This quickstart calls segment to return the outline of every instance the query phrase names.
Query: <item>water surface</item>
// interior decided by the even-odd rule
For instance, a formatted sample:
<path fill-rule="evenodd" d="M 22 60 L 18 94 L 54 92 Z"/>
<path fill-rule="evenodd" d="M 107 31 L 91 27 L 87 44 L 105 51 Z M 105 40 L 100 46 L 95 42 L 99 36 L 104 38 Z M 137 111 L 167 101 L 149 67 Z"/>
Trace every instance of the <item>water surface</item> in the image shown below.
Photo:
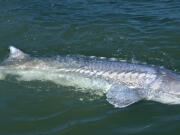
<path fill-rule="evenodd" d="M 0 61 L 8 57 L 8 46 L 13 45 L 34 57 L 52 57 L 63 54 L 79 54 L 91 56 L 93 55 L 97 56 L 121 58 L 130 62 L 135 61 L 152 65 L 162 66 L 177 72 L 180 72 L 180 2 L 179 0 L 161 0 L 157 1 L 153 0 L 83 0 L 45 0 L 0 0 Z M 29 82 L 10 82 L 6 81 L 0 81 L 0 135 L 74 135 L 78 134 L 95 135 L 118 135 L 120 134 L 127 135 L 131 134 L 136 135 L 145 135 L 157 134 L 159 135 L 180 134 L 180 105 L 166 105 L 159 103 L 147 101 L 142 101 L 123 109 L 116 109 L 105 100 L 105 96 L 101 97 L 96 97 L 88 93 L 77 92 L 74 88 L 58 86 L 50 82 L 33 81 Z"/>

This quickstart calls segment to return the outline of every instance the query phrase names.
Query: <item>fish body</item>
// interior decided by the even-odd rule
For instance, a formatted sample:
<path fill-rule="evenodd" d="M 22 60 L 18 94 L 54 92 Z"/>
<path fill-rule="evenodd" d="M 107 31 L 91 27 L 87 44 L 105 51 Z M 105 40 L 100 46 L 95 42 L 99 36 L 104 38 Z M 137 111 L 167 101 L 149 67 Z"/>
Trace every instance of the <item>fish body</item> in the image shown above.
<path fill-rule="evenodd" d="M 140 64 L 128 63 L 124 61 L 120 61 L 115 59 L 110 59 L 102 57 L 99 58 L 94 56 L 89 57 L 80 55 L 73 55 L 59 56 L 55 58 L 33 58 L 26 54 L 20 50 L 10 45 L 10 54 L 8 59 L 3 62 L 0 66 L 0 78 L 5 80 L 7 75 L 12 75 L 16 77 L 18 81 L 29 81 L 33 80 L 50 81 L 54 82 L 54 83 L 66 86 L 72 86 L 78 88 L 85 91 L 88 90 L 98 95 L 102 95 L 106 94 L 107 101 L 115 106 L 120 108 L 125 107 L 136 102 L 140 100 L 151 100 L 169 104 L 180 104 L 180 75 L 169 70 L 158 67 Z"/>

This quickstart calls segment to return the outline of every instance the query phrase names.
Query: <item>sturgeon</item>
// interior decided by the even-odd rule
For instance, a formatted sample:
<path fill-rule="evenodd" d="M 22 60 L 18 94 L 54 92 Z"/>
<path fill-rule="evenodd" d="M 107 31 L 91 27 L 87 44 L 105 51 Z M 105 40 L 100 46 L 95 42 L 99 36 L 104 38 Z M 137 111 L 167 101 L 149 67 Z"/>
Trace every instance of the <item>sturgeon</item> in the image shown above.
<path fill-rule="evenodd" d="M 30 81 L 34 80 L 49 81 L 65 86 L 72 86 L 76 88 L 80 88 L 85 91 L 87 90 L 95 93 L 99 95 L 106 95 L 106 99 L 108 102 L 116 107 L 121 108 L 126 107 L 132 104 L 141 100 L 150 100 L 159 102 L 167 104 L 180 104 L 180 75 L 170 70 L 154 66 L 146 65 L 142 64 L 130 63 L 123 61 L 101 57 L 90 56 L 74 55 L 59 56 L 55 58 L 34 58 L 18 49 L 13 46 L 9 46 L 10 53 L 8 58 L 1 63 L 0 68 L 0 79 L 3 80 L 7 78 L 7 76 L 11 75 L 15 77 L 18 81 Z"/>

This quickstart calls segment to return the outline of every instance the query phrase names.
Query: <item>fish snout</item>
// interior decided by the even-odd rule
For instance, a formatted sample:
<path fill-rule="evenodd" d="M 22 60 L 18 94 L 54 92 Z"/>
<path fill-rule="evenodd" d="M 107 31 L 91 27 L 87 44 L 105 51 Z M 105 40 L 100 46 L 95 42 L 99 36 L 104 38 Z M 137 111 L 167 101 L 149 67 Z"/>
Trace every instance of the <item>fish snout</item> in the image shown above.
<path fill-rule="evenodd" d="M 180 81 L 174 81 L 170 83 L 169 86 L 170 87 L 169 92 L 170 93 L 177 96 L 180 96 Z"/>

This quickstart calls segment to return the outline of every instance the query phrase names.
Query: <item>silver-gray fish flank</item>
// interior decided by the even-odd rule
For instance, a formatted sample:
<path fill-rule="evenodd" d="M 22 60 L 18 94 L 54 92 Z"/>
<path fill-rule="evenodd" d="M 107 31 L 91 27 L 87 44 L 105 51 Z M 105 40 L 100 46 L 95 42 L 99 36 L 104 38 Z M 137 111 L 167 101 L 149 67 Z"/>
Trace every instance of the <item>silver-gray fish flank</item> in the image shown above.
<path fill-rule="evenodd" d="M 116 107 L 122 108 L 141 100 L 151 100 L 169 104 L 180 104 L 180 75 L 169 70 L 157 67 L 140 64 L 128 63 L 124 61 L 120 61 L 113 58 L 109 59 L 108 58 L 91 56 L 89 57 L 79 55 L 79 56 L 70 55 L 64 56 L 59 56 L 55 58 L 33 58 L 26 54 L 20 50 L 10 45 L 10 53 L 9 58 L 4 61 L 0 66 L 0 80 L 6 79 L 7 75 L 11 75 L 15 76 L 18 81 L 29 81 L 33 80 L 50 81 L 54 82 L 54 83 L 66 86 L 72 86 L 82 91 L 88 91 L 98 95 L 102 96 L 106 94 L 107 101 L 112 104 Z"/>

